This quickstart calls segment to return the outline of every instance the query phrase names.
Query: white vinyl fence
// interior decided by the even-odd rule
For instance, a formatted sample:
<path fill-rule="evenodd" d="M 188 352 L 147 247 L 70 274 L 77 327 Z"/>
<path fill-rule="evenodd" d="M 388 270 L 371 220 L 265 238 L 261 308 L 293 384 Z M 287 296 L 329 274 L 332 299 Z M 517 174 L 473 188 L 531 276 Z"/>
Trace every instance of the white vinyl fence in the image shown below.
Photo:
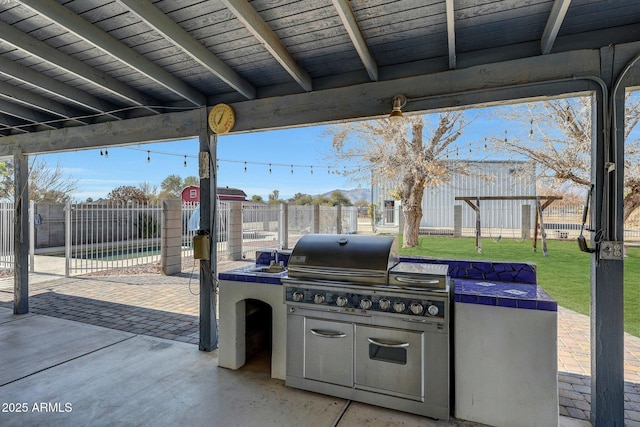
<path fill-rule="evenodd" d="M 160 204 L 102 204 L 66 204 L 64 224 L 57 220 L 59 213 L 49 218 L 45 212 L 54 212 L 50 207 L 36 206 L 38 220 L 31 219 L 40 235 L 46 229 L 49 237 L 57 234 L 57 228 L 65 234 L 65 248 L 59 248 L 59 256 L 65 256 L 67 274 L 81 274 L 105 270 L 141 268 L 159 265 L 161 254 L 161 238 L 162 210 Z M 246 202 L 240 204 L 241 214 L 241 258 L 253 259 L 257 250 L 292 249 L 301 236 L 311 233 L 357 233 L 357 209 L 353 207 L 336 207 L 268 205 Z M 551 205 L 544 210 L 545 231 L 550 239 L 575 239 L 581 230 L 582 206 Z M 514 217 L 520 214 L 504 207 L 485 204 L 482 213 L 482 237 L 487 238 L 520 238 L 521 230 L 504 219 L 505 215 Z M 14 270 L 14 206 L 12 202 L 0 202 L 0 270 Z M 237 259 L 238 248 L 233 248 L 229 241 L 232 209 L 230 203 L 221 202 L 218 209 L 217 256 L 219 260 Z M 198 205 L 182 204 L 182 249 L 183 263 L 193 258 L 192 240 L 196 231 L 189 226 Z M 401 220 L 389 225 L 388 218 L 399 218 L 400 210 L 396 207 L 394 211 L 375 210 L 374 233 L 400 233 Z M 640 242 L 640 211 L 630 217 L 626 224 L 625 242 Z M 436 235 L 453 235 L 453 230 L 446 228 L 424 228 L 420 233 Z M 462 236 L 473 237 L 476 229 L 464 226 Z M 36 253 L 51 253 L 53 248 L 43 247 L 41 243 L 36 249 Z M 463 206 L 463 210 L 472 210 Z"/>

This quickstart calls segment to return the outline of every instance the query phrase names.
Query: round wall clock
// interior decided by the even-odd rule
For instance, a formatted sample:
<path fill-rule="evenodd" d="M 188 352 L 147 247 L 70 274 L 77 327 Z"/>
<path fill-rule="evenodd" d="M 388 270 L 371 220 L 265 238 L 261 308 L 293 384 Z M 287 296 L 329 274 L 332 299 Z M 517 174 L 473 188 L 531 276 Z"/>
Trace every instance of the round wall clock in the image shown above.
<path fill-rule="evenodd" d="M 232 129 L 235 123 L 235 113 L 231 106 L 221 103 L 213 106 L 208 115 L 208 123 L 211 130 L 217 134 L 226 134 Z"/>

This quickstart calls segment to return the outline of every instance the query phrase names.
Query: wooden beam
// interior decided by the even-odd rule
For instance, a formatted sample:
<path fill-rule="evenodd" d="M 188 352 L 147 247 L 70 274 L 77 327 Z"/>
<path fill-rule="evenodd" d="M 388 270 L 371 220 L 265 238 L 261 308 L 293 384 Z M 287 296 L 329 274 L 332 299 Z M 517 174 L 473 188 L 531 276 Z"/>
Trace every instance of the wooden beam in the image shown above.
<path fill-rule="evenodd" d="M 388 81 L 371 82 L 345 87 L 300 94 L 232 103 L 237 116 L 233 134 L 286 128 L 305 125 L 333 123 L 343 121 L 387 116 L 391 112 L 391 99 L 400 92 L 406 94 L 410 101 L 402 110 L 408 113 L 500 102 L 504 100 L 545 98 L 570 92 L 577 93 L 591 91 L 598 87 L 589 80 L 580 80 L 580 76 L 599 76 L 600 62 L 598 51 L 584 50 L 575 52 L 558 53 L 513 61 L 472 67 Z M 199 124 L 196 110 L 128 120 L 116 123 L 107 123 L 20 135 L 11 135 L 0 138 L 0 155 L 12 154 L 16 147 L 21 147 L 25 153 L 41 153 L 115 145 L 123 145 L 149 141 L 162 141 L 194 137 Z"/>
<path fill-rule="evenodd" d="M 53 0 L 20 0 L 21 4 L 40 14 L 84 40 L 110 55 L 121 62 L 187 100 L 196 106 L 206 105 L 206 97 L 201 93 L 135 51 L 62 5 Z"/>
<path fill-rule="evenodd" d="M 198 109 L 119 121 L 102 123 L 79 127 L 75 127 L 17 135 L 11 135 L 0 138 L 0 156 L 12 155 L 17 150 L 30 154 L 58 152 L 91 148 L 125 145 L 148 142 L 157 142 L 197 137 L 198 129 L 207 124 L 202 122 L 202 110 L 206 111 L 206 106 Z"/>
<path fill-rule="evenodd" d="M 446 9 L 447 31 L 448 46 L 449 62 L 449 69 L 456 69 L 456 56 L 455 33 L 455 19 L 454 0 L 446 0 Z"/>
<path fill-rule="evenodd" d="M 210 260 L 200 260 L 200 267 L 199 282 L 200 286 L 199 299 L 199 349 L 208 352 L 217 348 L 218 340 L 217 329 L 215 279 L 217 275 L 217 256 L 216 252 L 217 244 L 217 215 L 216 178 L 217 136 L 208 131 L 207 127 L 203 126 L 200 130 L 199 143 L 200 158 L 206 161 L 201 164 L 200 177 L 200 222 L 199 227 L 201 231 L 210 236 Z M 206 124 L 206 110 L 202 110 L 201 115 L 201 121 Z"/>
<path fill-rule="evenodd" d="M 336 9 L 341 20 L 360 58 L 364 65 L 371 80 L 376 82 L 378 79 L 378 68 L 375 60 L 369 49 L 368 45 L 361 31 L 354 13 L 348 0 L 333 0 L 333 4 Z"/>
<path fill-rule="evenodd" d="M 297 63 L 290 53 L 289 53 L 275 33 L 249 3 L 245 0 L 220 0 L 225 6 L 231 10 L 238 19 L 263 45 L 271 54 L 305 91 L 312 91 L 313 87 L 312 80 L 309 74 L 301 67 Z"/>
<path fill-rule="evenodd" d="M 558 33 L 571 2 L 571 0 L 555 0 L 544 30 L 541 40 L 541 50 L 542 54 L 547 54 L 551 52 Z"/>
<path fill-rule="evenodd" d="M 158 9 L 148 1 L 132 0 L 118 0 L 123 4 L 147 24 L 160 34 L 166 39 L 173 43 L 199 63 L 235 90 L 239 92 L 248 99 L 256 99 L 256 89 L 252 84 L 243 78 L 224 62 L 193 37 L 164 13 Z"/>
<path fill-rule="evenodd" d="M 16 154 L 13 156 L 14 178 L 14 201 L 15 207 L 14 234 L 13 238 L 14 248 L 14 314 L 25 314 L 29 312 L 29 304 L 28 297 L 29 293 L 28 272 L 29 228 L 29 216 L 28 218 L 29 204 L 28 177 L 29 176 L 28 157 L 22 154 Z"/>

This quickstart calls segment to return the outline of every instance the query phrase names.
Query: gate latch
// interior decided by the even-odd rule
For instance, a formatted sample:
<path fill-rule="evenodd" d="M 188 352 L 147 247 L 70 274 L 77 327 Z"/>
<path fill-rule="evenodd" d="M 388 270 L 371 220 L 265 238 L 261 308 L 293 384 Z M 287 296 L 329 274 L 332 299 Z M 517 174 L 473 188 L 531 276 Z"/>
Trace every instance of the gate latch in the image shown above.
<path fill-rule="evenodd" d="M 624 242 L 620 241 L 604 241 L 600 243 L 599 259 L 615 260 L 624 260 Z"/>

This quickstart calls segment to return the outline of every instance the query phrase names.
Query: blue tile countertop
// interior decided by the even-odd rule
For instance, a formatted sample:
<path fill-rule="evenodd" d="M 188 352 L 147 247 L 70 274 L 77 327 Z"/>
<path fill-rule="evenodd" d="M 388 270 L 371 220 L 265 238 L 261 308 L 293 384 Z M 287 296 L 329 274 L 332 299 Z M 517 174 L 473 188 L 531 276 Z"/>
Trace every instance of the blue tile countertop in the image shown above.
<path fill-rule="evenodd" d="M 540 286 L 526 283 L 506 282 L 461 279 L 452 279 L 455 288 L 454 297 L 454 302 L 498 306 L 502 307 L 517 308 L 550 311 L 557 311 L 557 302 L 550 297 Z"/>
<path fill-rule="evenodd" d="M 281 285 L 281 278 L 286 277 L 288 273 L 286 270 L 280 273 L 265 273 L 255 270 L 266 267 L 263 263 L 234 269 L 218 273 L 218 279 L 221 280 L 266 284 Z"/>
<path fill-rule="evenodd" d="M 455 302 L 497 306 L 502 307 L 551 311 L 557 311 L 557 302 L 550 297 L 537 283 L 535 264 L 497 261 L 483 261 L 430 258 L 414 256 L 410 257 L 401 257 L 400 261 L 407 262 L 442 264 L 448 264 Z M 260 253 L 259 263 L 219 273 L 219 280 L 224 280 L 251 283 L 281 285 L 281 279 L 287 276 L 287 270 L 280 273 L 263 273 L 257 270 L 268 265 L 273 256 Z M 284 259 L 286 265 L 288 257 Z"/>

